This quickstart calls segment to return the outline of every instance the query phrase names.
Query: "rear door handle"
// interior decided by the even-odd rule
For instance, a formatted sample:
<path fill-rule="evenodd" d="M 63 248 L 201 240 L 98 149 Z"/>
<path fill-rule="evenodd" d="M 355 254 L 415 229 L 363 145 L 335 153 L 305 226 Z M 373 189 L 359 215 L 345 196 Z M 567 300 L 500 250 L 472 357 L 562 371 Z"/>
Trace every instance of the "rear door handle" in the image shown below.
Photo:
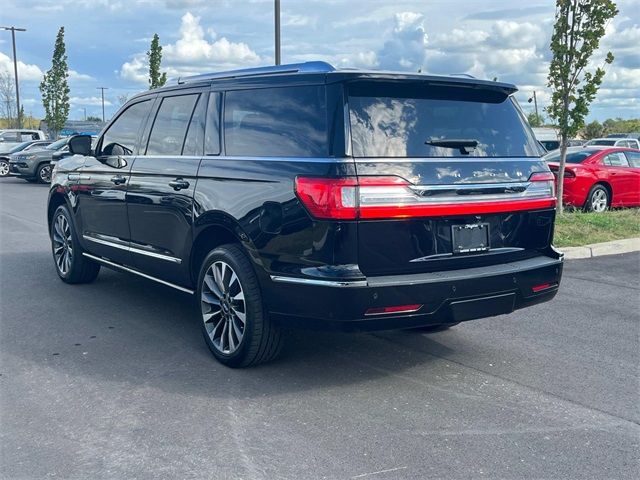
<path fill-rule="evenodd" d="M 121 175 L 117 175 L 112 177 L 111 178 L 111 182 L 115 184 L 116 185 L 118 185 L 126 183 L 127 180 L 126 177 L 125 177 Z"/>
<path fill-rule="evenodd" d="M 182 189 L 186 189 L 189 188 L 190 184 L 189 182 L 181 178 L 178 178 L 174 180 L 169 182 L 169 186 L 173 188 L 174 190 L 178 191 Z"/>

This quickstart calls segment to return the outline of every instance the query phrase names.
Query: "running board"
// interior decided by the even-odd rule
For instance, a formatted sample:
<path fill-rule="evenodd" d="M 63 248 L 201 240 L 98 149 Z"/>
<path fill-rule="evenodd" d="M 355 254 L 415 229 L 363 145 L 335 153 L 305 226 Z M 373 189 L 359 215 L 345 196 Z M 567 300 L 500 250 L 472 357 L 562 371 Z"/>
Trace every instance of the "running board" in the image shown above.
<path fill-rule="evenodd" d="M 126 272 L 131 273 L 156 282 L 173 288 L 178 290 L 192 295 L 196 293 L 194 291 L 154 277 L 131 268 L 112 262 L 103 258 L 99 257 L 83 252 L 83 256 L 100 263 L 106 266 L 118 269 Z"/>

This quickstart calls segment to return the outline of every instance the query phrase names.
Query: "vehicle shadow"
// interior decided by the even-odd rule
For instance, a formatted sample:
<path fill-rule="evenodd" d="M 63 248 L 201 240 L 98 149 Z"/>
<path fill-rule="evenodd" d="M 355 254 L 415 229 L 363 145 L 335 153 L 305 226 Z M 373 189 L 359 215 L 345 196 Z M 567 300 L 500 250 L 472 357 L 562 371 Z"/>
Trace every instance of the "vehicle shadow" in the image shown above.
<path fill-rule="evenodd" d="M 92 382 L 124 382 L 134 387 L 144 386 L 185 394 L 215 397 L 261 397 L 364 383 L 380 377 L 403 375 L 406 371 L 418 368 L 428 370 L 429 364 L 450 352 L 446 345 L 436 340 L 458 335 L 453 331 L 429 337 L 415 332 L 383 332 L 369 334 L 305 331 L 289 331 L 283 355 L 274 362 L 249 369 L 230 369 L 216 362 L 202 339 L 195 299 L 191 296 L 137 277 L 104 269 L 94 283 L 87 285 L 68 285 L 58 280 L 49 253 L 0 254 L 0 278 L 4 286 L 0 314 L 2 321 L 1 346 L 3 353 L 19 357 L 23 364 L 64 372 L 65 376 L 88 376 Z"/>

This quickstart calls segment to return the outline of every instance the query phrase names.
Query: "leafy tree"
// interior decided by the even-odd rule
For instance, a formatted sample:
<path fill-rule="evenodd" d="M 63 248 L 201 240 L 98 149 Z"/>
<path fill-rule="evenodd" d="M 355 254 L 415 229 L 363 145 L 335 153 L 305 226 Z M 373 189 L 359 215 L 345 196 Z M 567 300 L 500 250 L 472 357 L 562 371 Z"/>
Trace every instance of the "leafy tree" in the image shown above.
<path fill-rule="evenodd" d="M 555 24 L 550 47 L 553 54 L 548 75 L 548 85 L 552 91 L 551 101 L 547 109 L 548 115 L 557 122 L 561 137 L 560 162 L 558 177 L 558 213 L 563 213 L 562 197 L 567 145 L 567 140 L 576 135 L 577 131 L 584 126 L 584 120 L 602 82 L 605 72 L 601 66 L 592 71 L 587 70 L 588 63 L 605 33 L 605 26 L 619 11 L 612 0 L 556 0 Z M 610 64 L 614 58 L 611 52 L 607 52 L 605 63 Z"/>
<path fill-rule="evenodd" d="M 583 135 L 587 140 L 600 137 L 603 135 L 603 126 L 596 120 L 584 126 Z"/>
<path fill-rule="evenodd" d="M 541 127 L 544 123 L 544 118 L 541 114 L 536 114 L 536 112 L 532 112 L 527 115 L 527 119 L 531 127 Z"/>
<path fill-rule="evenodd" d="M 150 89 L 153 89 L 161 87 L 165 84 L 167 79 L 166 72 L 160 73 L 161 62 L 162 58 L 162 47 L 159 42 L 159 35 L 155 33 L 151 42 L 150 49 L 146 53 L 149 65 L 149 79 Z"/>
<path fill-rule="evenodd" d="M 89 116 L 86 117 L 86 120 L 92 122 L 102 122 L 102 118 L 101 117 L 89 115 Z"/>
<path fill-rule="evenodd" d="M 7 72 L 0 72 L 0 110 L 4 119 L 6 119 L 6 124 L 7 128 L 12 128 L 17 122 L 14 121 L 17 117 L 15 112 L 16 108 L 15 85 L 12 76 Z"/>
<path fill-rule="evenodd" d="M 45 74 L 39 88 L 42 95 L 42 99 L 45 112 L 45 120 L 49 130 L 54 139 L 57 137 L 58 133 L 63 127 L 67 120 L 70 108 L 69 100 L 68 71 L 66 49 L 64 41 L 64 27 L 60 27 L 55 43 L 52 61 L 52 67 Z"/>

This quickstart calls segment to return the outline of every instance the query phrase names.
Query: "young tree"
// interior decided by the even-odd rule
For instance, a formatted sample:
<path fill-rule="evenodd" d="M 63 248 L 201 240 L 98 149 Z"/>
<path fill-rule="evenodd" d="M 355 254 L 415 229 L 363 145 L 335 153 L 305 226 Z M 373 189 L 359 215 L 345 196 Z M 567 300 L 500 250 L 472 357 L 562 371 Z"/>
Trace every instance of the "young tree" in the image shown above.
<path fill-rule="evenodd" d="M 603 127 L 596 119 L 594 121 L 588 124 L 584 127 L 583 134 L 587 140 L 600 137 L 603 135 Z"/>
<path fill-rule="evenodd" d="M 68 70 L 66 50 L 64 39 L 64 27 L 61 27 L 58 32 L 55 44 L 52 60 L 52 67 L 45 74 L 39 88 L 42 95 L 42 99 L 45 112 L 45 120 L 52 137 L 56 138 L 59 132 L 64 126 L 68 118 L 70 107 L 69 101 Z"/>
<path fill-rule="evenodd" d="M 15 85 L 12 76 L 7 72 L 0 72 L 0 110 L 2 113 L 2 117 L 7 120 L 5 124 L 7 128 L 13 128 L 15 123 L 14 120 L 17 117 L 15 113 L 16 108 Z"/>
<path fill-rule="evenodd" d="M 167 79 L 166 72 L 160 73 L 161 62 L 162 58 L 162 47 L 159 42 L 159 38 L 158 34 L 154 34 L 150 47 L 150 50 L 146 52 L 149 65 L 149 79 L 150 89 L 161 87 L 165 84 Z"/>
<path fill-rule="evenodd" d="M 550 46 L 553 56 L 549 68 L 548 85 L 552 91 L 551 101 L 546 110 L 549 116 L 557 122 L 561 137 L 560 162 L 558 177 L 558 213 L 563 213 L 562 197 L 567 145 L 567 140 L 576 134 L 578 130 L 584 126 L 584 120 L 602 82 L 605 72 L 601 66 L 592 71 L 587 70 L 589 61 L 599 46 L 600 41 L 605 33 L 605 26 L 619 11 L 612 0 L 556 0 L 555 24 Z M 605 63 L 610 64 L 613 60 L 613 55 L 609 51 L 605 58 Z"/>
<path fill-rule="evenodd" d="M 541 115 L 535 113 L 537 112 L 532 112 L 527 115 L 527 119 L 531 127 L 541 127 L 544 123 L 544 117 Z"/>
<path fill-rule="evenodd" d="M 102 119 L 101 117 L 89 115 L 90 116 L 87 116 L 86 120 L 92 122 L 102 123 Z"/>

